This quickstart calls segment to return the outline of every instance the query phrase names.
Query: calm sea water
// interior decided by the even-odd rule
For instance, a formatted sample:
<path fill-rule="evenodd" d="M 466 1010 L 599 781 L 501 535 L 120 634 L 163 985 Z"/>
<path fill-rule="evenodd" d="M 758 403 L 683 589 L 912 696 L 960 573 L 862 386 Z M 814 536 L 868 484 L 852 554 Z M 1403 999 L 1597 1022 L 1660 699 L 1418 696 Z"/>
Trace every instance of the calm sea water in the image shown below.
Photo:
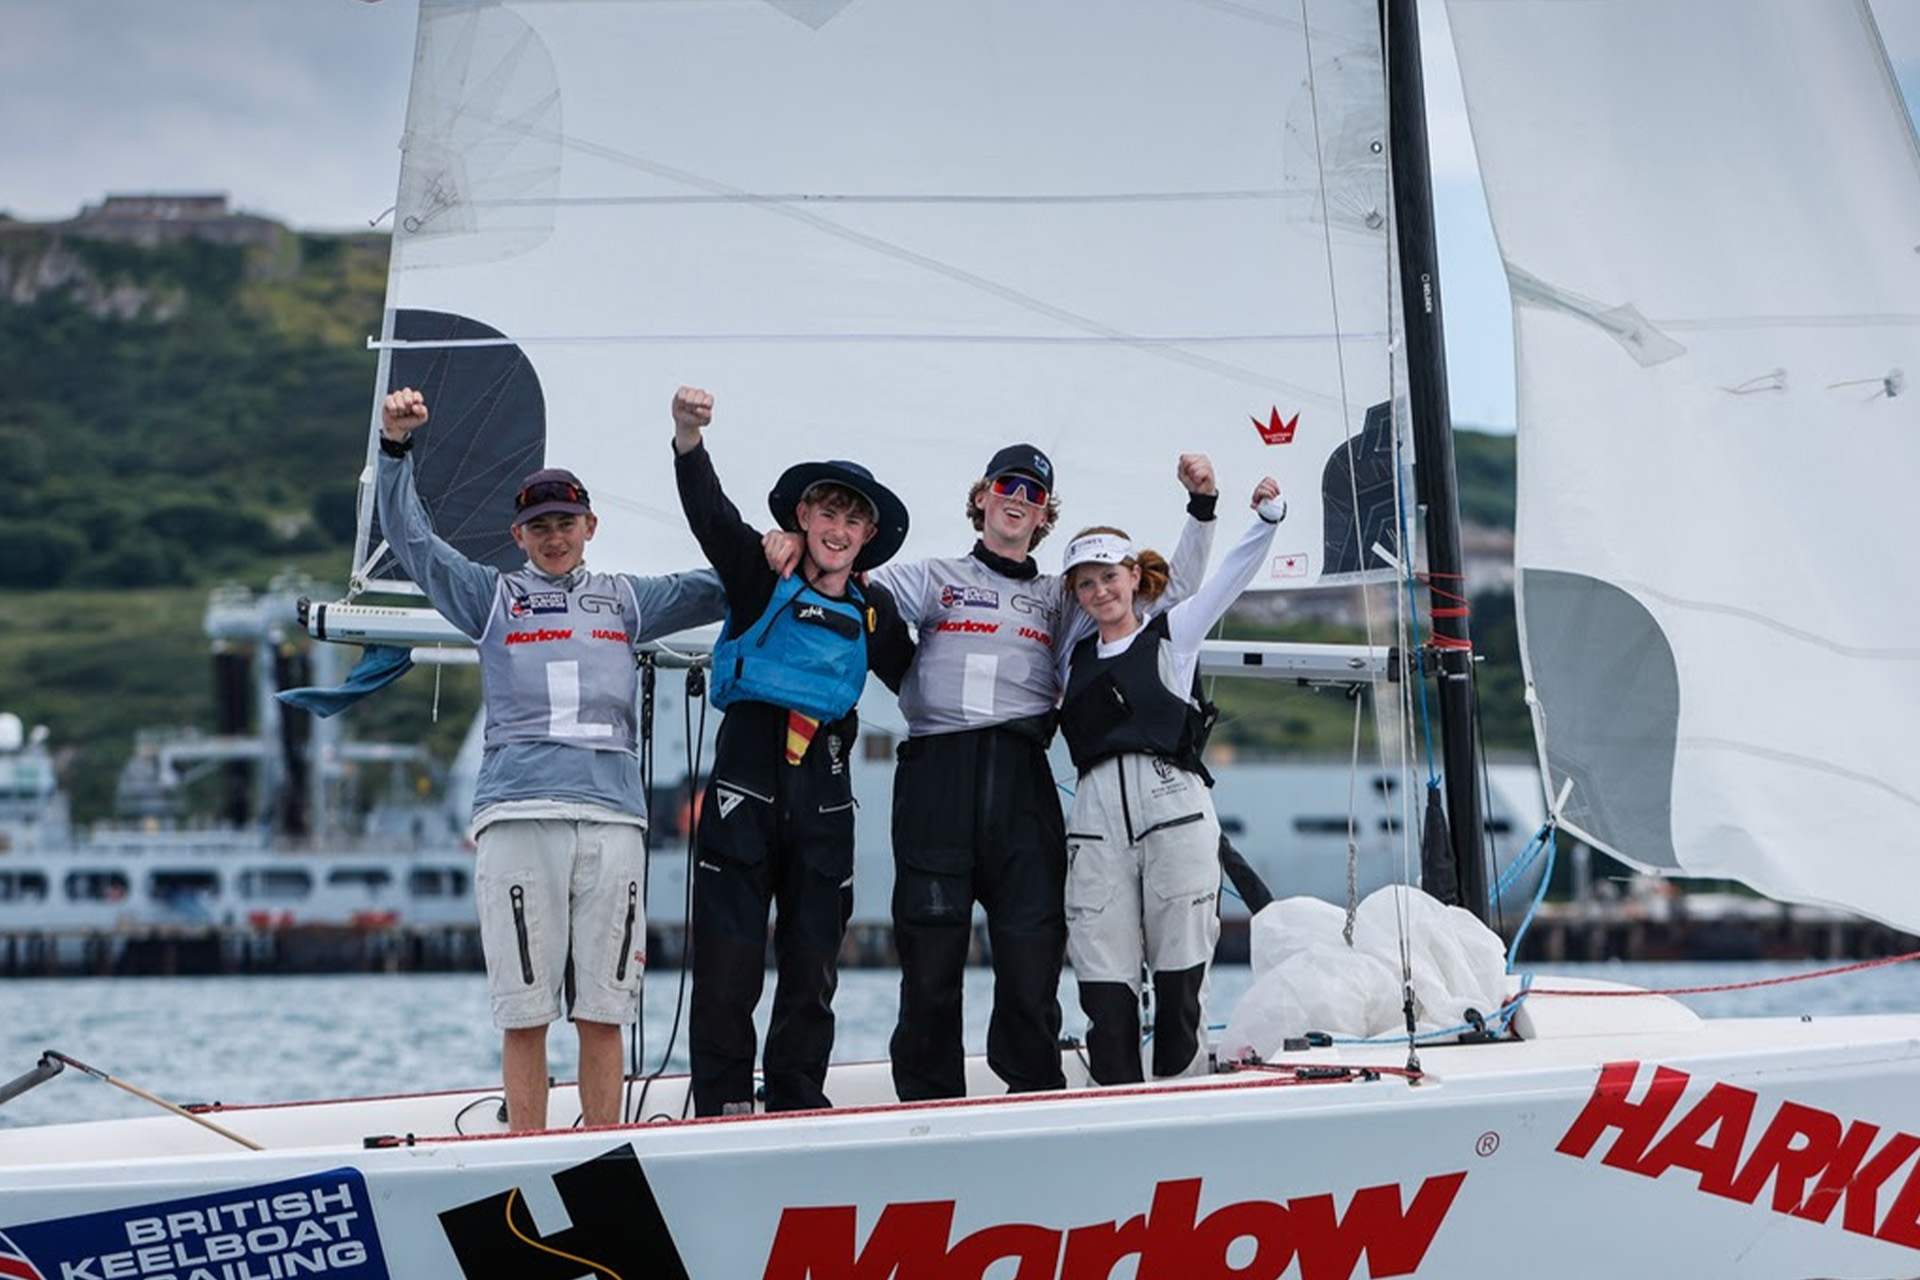
<path fill-rule="evenodd" d="M 490 1024 L 482 977 L 476 974 L 269 977 L 16 979 L 0 981 L 0 1083 L 31 1069 L 43 1049 L 55 1049 L 170 1101 L 246 1103 L 496 1085 L 499 1037 Z M 1920 1009 L 1920 970 L 1903 963 L 1838 976 L 1680 998 L 1705 1016 L 1870 1013 Z M 0 1107 L 0 1126 L 148 1114 L 152 1105 L 72 1070 Z M 883 1059 L 897 1003 L 897 970 L 845 971 L 838 1000 L 838 1059 Z M 1747 983 L 1821 971 L 1822 966 L 1789 963 L 1556 965 L 1552 973 L 1605 978 L 1661 990 Z M 680 992 L 678 971 L 651 973 L 645 995 L 643 1068 L 685 1069 L 685 1028 L 673 1033 Z M 969 970 L 966 1003 L 968 1049 L 983 1050 L 992 975 Z M 1251 980 L 1245 966 L 1216 969 L 1211 1010 L 1219 1023 Z M 551 1037 L 552 1074 L 572 1079 L 575 1057 L 571 1034 L 562 1026 Z M 1061 989 L 1069 1032 L 1084 1029 L 1068 980 Z"/>

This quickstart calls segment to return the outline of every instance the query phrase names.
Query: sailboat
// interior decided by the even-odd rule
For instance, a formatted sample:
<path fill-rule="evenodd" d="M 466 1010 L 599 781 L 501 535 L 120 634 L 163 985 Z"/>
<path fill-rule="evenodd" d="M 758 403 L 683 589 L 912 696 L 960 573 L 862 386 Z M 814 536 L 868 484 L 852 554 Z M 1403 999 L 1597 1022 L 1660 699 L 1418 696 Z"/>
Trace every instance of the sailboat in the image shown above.
<path fill-rule="evenodd" d="M 1427 642 L 1401 619 L 1352 652 L 1226 645 L 1208 668 L 1313 681 L 1382 680 L 1382 704 L 1444 711 L 1445 803 L 1461 901 L 1488 900 L 1472 777 L 1470 626 L 1449 606 L 1455 529 L 1414 9 L 1399 0 L 529 0 L 488 4 L 422 0 L 378 385 L 423 385 L 436 406 L 418 467 L 445 480 L 437 524 L 498 555 L 513 483 L 543 460 L 588 477 L 603 521 L 596 562 L 648 572 L 697 563 L 667 483 L 666 401 L 680 381 L 716 390 L 715 462 L 735 494 L 758 493 L 796 456 L 858 456 L 914 505 L 913 557 L 965 544 L 958 497 L 997 443 L 1028 437 L 1053 454 L 1075 520 L 1122 519 L 1143 543 L 1172 543 L 1175 452 L 1203 447 L 1225 477 L 1280 474 L 1294 508 L 1261 588 L 1422 576 L 1438 599 Z M 963 1101 L 899 1104 L 881 1063 L 835 1067 L 830 1111 L 687 1120 L 681 1080 L 635 1081 L 626 1125 L 506 1136 L 489 1088 L 0 1130 L 0 1275 L 205 1277 L 1050 1277 L 1889 1277 L 1920 1269 L 1920 1016 L 1704 1020 L 1671 998 L 1597 982 L 1513 977 L 1506 1006 L 1472 1033 L 1354 1044 L 1314 1037 L 1202 1077 L 1099 1090 L 1067 1049 L 1068 1091 L 1008 1097 L 981 1067 Z M 1899 499 L 1919 450 L 1906 377 L 1920 359 L 1920 157 L 1870 12 L 1860 0 L 1451 0 L 1453 32 L 1514 307 L 1520 372 L 1522 625 L 1549 804 L 1562 829 L 1652 869 L 1740 878 L 1768 893 L 1920 925 L 1912 840 L 1920 661 L 1901 610 L 1871 592 L 1901 565 Z M 313 606 L 308 627 L 334 640 L 435 645 L 452 636 L 406 598 L 366 520 L 350 600 Z M 72 1065 L 51 1053 L 0 1099 Z"/>

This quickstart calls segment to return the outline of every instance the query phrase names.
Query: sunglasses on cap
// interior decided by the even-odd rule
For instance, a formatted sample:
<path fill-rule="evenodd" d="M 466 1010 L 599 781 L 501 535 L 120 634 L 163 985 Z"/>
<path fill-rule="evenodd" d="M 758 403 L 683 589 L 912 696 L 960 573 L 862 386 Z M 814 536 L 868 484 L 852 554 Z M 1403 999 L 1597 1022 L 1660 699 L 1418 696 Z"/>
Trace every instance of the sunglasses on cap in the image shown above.
<path fill-rule="evenodd" d="M 520 490 L 515 499 L 515 511 L 523 511 L 532 506 L 554 502 L 572 503 L 584 506 L 589 505 L 588 494 L 584 487 L 570 482 L 549 480 L 531 484 Z"/>
<path fill-rule="evenodd" d="M 1017 499 L 1036 506 L 1045 506 L 1049 496 L 1047 488 L 1036 479 L 1016 473 L 1009 473 L 994 478 L 990 481 L 989 490 L 993 495 L 1007 499 Z"/>

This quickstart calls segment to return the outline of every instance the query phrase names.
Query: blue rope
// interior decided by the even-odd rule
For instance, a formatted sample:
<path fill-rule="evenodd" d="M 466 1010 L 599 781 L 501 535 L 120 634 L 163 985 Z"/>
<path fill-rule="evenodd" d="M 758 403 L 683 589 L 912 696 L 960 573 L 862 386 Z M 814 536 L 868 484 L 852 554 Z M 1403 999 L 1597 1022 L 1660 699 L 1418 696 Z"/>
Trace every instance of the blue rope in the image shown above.
<path fill-rule="evenodd" d="M 1522 855 L 1512 863 L 1489 893 L 1489 906 L 1496 906 L 1499 900 L 1525 873 L 1551 841 L 1554 824 L 1550 821 L 1544 823 L 1523 851 Z"/>
<path fill-rule="evenodd" d="M 1521 943 L 1543 900 L 1551 880 L 1557 848 L 1553 835 L 1555 824 L 1549 821 L 1535 840 L 1544 842 L 1548 860 L 1532 902 L 1508 949 L 1508 972 L 1513 972 L 1514 959 L 1518 955 Z"/>

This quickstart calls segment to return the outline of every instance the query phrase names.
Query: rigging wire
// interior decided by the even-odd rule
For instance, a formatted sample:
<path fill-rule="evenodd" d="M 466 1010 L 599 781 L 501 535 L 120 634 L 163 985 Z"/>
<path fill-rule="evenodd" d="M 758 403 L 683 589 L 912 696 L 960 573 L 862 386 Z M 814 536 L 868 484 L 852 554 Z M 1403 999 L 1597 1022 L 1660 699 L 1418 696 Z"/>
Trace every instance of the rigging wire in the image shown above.
<path fill-rule="evenodd" d="M 684 1018 L 693 957 L 692 902 L 699 825 L 702 812 L 700 778 L 704 762 L 704 741 L 706 713 L 704 660 L 694 656 L 688 663 L 682 710 L 689 820 L 686 831 L 682 932 L 683 941 L 672 1021 L 657 1066 L 643 1077 L 638 1100 L 624 1113 L 631 1123 L 644 1119 L 647 1097 L 653 1084 L 666 1072 L 676 1046 Z M 679 1119 L 685 1119 L 691 1105 L 691 1078 L 681 1104 Z M 699 703 L 697 721 L 694 706 Z"/>
<path fill-rule="evenodd" d="M 640 672 L 639 741 L 640 795 L 648 813 L 648 823 L 642 830 L 643 866 L 643 886 L 650 866 L 652 848 L 654 781 L 654 721 L 657 669 L 656 654 L 643 653 L 636 656 Z M 631 1114 L 633 1082 L 639 1072 L 645 1037 L 644 1013 L 647 965 L 641 963 L 636 994 L 636 1018 L 628 1033 L 628 1060 L 622 1103 L 622 1115 Z M 649 950 L 644 926 L 641 941 L 643 952 Z M 646 903 L 642 896 L 641 913 L 644 920 Z"/>

